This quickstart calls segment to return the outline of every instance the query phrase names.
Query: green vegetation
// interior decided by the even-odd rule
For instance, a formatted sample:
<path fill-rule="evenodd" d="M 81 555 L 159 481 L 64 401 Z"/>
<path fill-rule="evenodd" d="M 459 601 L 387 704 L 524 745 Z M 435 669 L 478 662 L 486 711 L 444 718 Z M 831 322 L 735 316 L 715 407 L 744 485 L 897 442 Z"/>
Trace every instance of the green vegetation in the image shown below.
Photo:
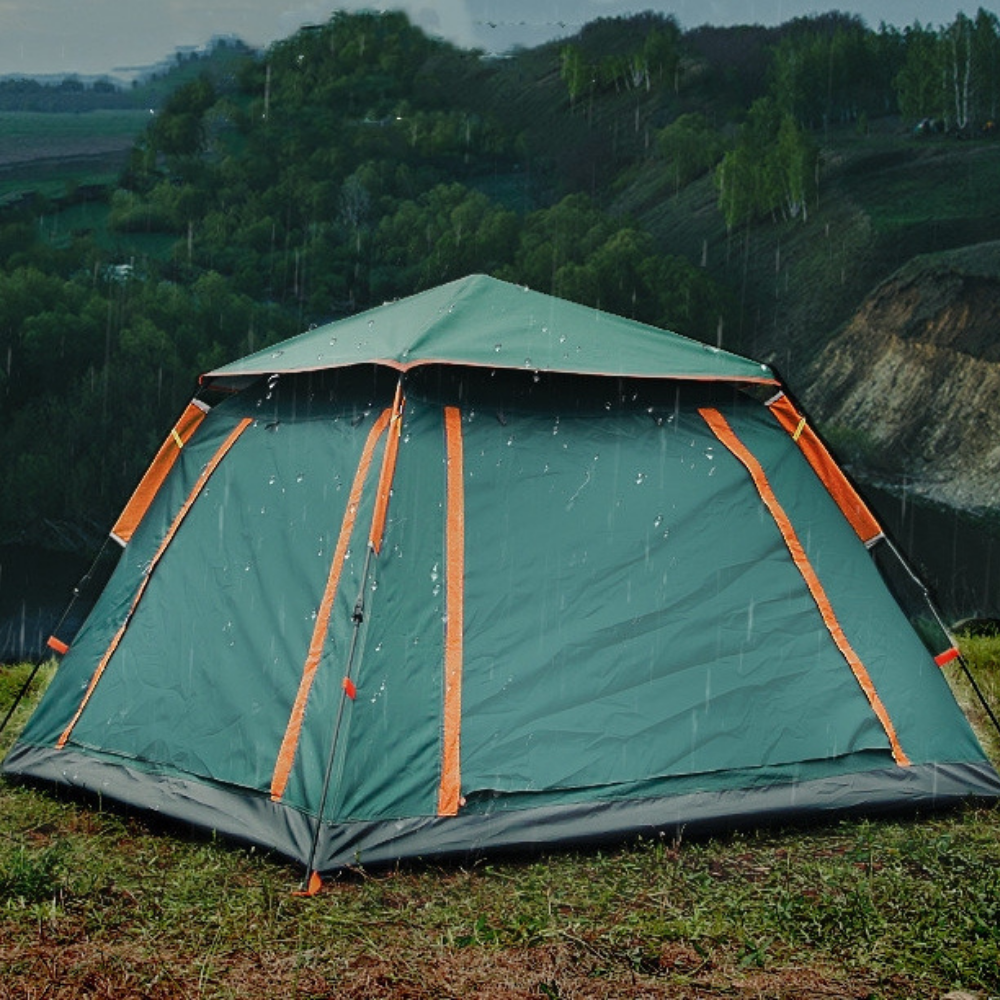
<path fill-rule="evenodd" d="M 0 539 L 36 539 L 42 519 L 109 524 L 202 369 L 308 327 L 480 270 L 776 362 L 788 377 L 802 369 L 867 290 L 913 252 L 947 249 L 996 236 L 1000 218 L 991 195 L 994 152 L 987 125 L 1000 95 L 997 18 L 982 11 L 949 26 L 870 30 L 855 18 L 833 13 L 776 27 L 680 30 L 672 18 L 653 14 L 596 20 L 567 41 L 492 59 L 425 36 L 401 14 L 336 13 L 326 25 L 301 31 L 259 55 L 236 43 L 221 43 L 204 56 L 179 56 L 159 77 L 130 89 L 124 108 L 114 87 L 65 82 L 54 88 L 11 80 L 0 91 L 0 130 L 15 139 L 0 172 L 0 383 L 0 463 L 11 472 L 0 486 Z M 913 55 L 932 48 L 949 82 L 959 73 L 964 143 L 911 128 L 938 107 L 942 129 L 958 129 L 952 84 L 918 100 L 911 94 Z M 86 99 L 88 114 L 28 113 Z"/>
<path fill-rule="evenodd" d="M 901 820 L 849 820 L 810 830 L 749 831 L 708 840 L 655 840 L 603 852 L 557 853 L 547 857 L 348 873 L 331 879 L 313 900 L 293 896 L 300 872 L 255 850 L 221 844 L 90 802 L 4 782 L 0 787 L 0 956 L 10 994 L 167 997 L 376 996 L 438 997 L 465 996 L 865 996 L 881 999 L 937 995 L 960 988 L 982 997 L 1000 991 L 1000 810 L 970 807 L 954 813 Z M 1000 691 L 1000 639 L 970 637 L 962 641 L 979 684 L 996 698 Z M 0 668 L 0 709 L 4 714 L 30 668 Z M 27 703 L 0 740 L 2 752 L 28 713 Z"/>

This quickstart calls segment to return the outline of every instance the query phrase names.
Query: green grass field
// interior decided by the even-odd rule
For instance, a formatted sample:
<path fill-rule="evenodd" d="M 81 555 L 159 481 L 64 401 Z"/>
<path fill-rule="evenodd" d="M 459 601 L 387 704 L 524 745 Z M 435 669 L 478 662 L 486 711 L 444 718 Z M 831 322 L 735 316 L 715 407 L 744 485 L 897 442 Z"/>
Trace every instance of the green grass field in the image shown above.
<path fill-rule="evenodd" d="M 563 853 L 525 860 L 351 872 L 329 880 L 317 898 L 293 896 L 301 872 L 276 858 L 108 807 L 99 801 L 76 802 L 65 794 L 2 782 L 0 800 L 0 997 L 403 997 L 407 998 L 648 997 L 915 998 L 962 990 L 983 1000 L 1000 993 L 1000 808 L 969 807 L 953 813 L 888 820 L 853 820 L 810 829 L 751 831 L 702 841 L 657 840 L 606 851 Z M 1000 639 L 986 638 L 964 643 L 981 687 L 994 699 L 1000 694 Z M 0 669 L 0 709 L 9 704 L 29 668 Z M 24 705 L 12 728 L 22 725 L 30 706 Z"/>
<path fill-rule="evenodd" d="M 128 152 L 136 138 L 149 121 L 149 111 L 121 110 L 104 110 L 81 113 L 0 112 L 0 203 L 27 192 L 34 192 L 49 198 L 61 198 L 74 186 L 113 183 L 122 169 Z"/>

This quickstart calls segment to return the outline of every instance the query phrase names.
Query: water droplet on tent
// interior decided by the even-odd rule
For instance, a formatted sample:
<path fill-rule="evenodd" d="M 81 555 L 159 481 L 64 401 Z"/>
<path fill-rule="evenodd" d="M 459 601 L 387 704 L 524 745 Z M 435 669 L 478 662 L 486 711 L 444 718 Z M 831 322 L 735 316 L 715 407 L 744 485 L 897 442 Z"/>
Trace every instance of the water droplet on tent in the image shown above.
<path fill-rule="evenodd" d="M 378 587 L 378 581 L 374 579 L 371 581 L 370 590 L 373 592 L 377 591 Z"/>
<path fill-rule="evenodd" d="M 508 447 L 512 446 L 514 442 L 514 438 L 515 437 L 511 436 L 507 439 L 507 443 L 506 441 Z"/>
<path fill-rule="evenodd" d="M 553 436 L 559 434 L 560 417 L 556 416 L 552 431 Z"/>
<path fill-rule="evenodd" d="M 714 460 L 713 448 L 710 444 L 705 451 L 705 456 L 709 461 Z"/>
<path fill-rule="evenodd" d="M 304 480 L 304 473 L 301 472 L 297 474 L 296 478 L 296 482 L 301 484 Z"/>
<path fill-rule="evenodd" d="M 494 345 L 494 349 L 495 353 L 499 353 L 502 349 L 502 344 L 498 342 Z"/>
<path fill-rule="evenodd" d="M 277 477 L 275 475 L 271 475 L 269 478 L 268 483 L 270 485 L 274 485 Z"/>
<path fill-rule="evenodd" d="M 646 478 L 646 474 L 640 471 L 637 474 L 635 481 L 636 485 L 641 485 L 645 482 Z"/>
<path fill-rule="evenodd" d="M 540 380 L 540 375 L 539 371 L 535 370 L 533 374 L 533 382 L 537 384 Z"/>
<path fill-rule="evenodd" d="M 663 521 L 663 515 L 657 515 L 653 523 L 654 528 L 658 528 L 662 525 Z"/>
<path fill-rule="evenodd" d="M 560 344 L 564 344 L 565 343 L 567 338 L 565 334 L 560 334 L 560 335 L 558 339 Z"/>
<path fill-rule="evenodd" d="M 378 653 L 382 651 L 382 643 L 380 642 L 378 643 L 377 643 L 374 649 L 375 652 Z"/>
<path fill-rule="evenodd" d="M 527 368 L 531 368 L 532 366 L 531 359 L 530 357 L 526 357 L 524 361 L 524 367 Z"/>
<path fill-rule="evenodd" d="M 332 337 L 329 342 L 330 347 L 331 346 L 336 346 L 337 342 L 337 338 L 336 337 Z"/>
<path fill-rule="evenodd" d="M 373 329 L 375 324 L 373 319 L 368 320 L 368 327 L 371 331 Z"/>
<path fill-rule="evenodd" d="M 271 352 L 270 358 L 274 359 L 280 357 L 284 352 L 280 349 Z M 275 379 L 278 377 L 275 375 L 270 378 Z"/>
<path fill-rule="evenodd" d="M 612 404 L 610 400 L 605 402 L 604 407 L 606 411 L 610 411 L 612 407 Z"/>
<path fill-rule="evenodd" d="M 432 596 L 437 596 L 441 593 L 441 588 L 440 584 L 435 584 L 432 589 Z"/>

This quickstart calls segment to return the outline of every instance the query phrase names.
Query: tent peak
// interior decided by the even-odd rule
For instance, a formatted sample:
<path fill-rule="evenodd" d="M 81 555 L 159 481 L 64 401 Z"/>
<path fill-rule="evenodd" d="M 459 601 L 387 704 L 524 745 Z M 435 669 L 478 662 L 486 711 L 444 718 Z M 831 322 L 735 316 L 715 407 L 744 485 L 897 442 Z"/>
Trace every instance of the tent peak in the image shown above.
<path fill-rule="evenodd" d="M 228 380 L 249 376 L 314 371 L 360 364 L 384 365 L 402 371 L 422 365 L 437 364 L 616 376 L 777 383 L 770 367 L 673 332 L 481 274 L 474 274 L 315 328 L 203 375 L 203 380 Z"/>

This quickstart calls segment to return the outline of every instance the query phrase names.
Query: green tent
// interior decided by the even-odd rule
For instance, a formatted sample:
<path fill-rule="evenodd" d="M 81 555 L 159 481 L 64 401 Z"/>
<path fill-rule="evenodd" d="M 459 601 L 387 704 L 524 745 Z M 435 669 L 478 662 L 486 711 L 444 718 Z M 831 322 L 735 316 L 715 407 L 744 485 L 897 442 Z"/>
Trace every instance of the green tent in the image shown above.
<path fill-rule="evenodd" d="M 317 329 L 204 376 L 199 394 L 174 427 L 112 532 L 124 549 L 104 592 L 66 653 L 45 697 L 4 763 L 5 771 L 84 789 L 276 849 L 318 872 L 350 864 L 573 843 L 862 810 L 926 807 L 1000 794 L 1000 783 L 956 703 L 938 665 L 954 654 L 945 638 L 930 650 L 884 581 L 875 557 L 887 544 L 877 523 L 767 367 L 673 334 L 481 276 L 473 276 Z"/>

